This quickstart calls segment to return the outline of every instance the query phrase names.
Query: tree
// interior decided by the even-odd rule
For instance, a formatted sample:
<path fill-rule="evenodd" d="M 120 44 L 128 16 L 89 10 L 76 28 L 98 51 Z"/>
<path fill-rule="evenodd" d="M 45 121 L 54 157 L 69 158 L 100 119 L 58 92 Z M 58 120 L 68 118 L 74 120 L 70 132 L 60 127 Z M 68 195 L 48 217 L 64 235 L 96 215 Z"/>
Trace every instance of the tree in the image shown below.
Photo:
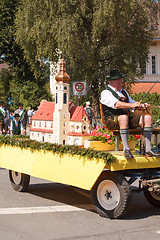
<path fill-rule="evenodd" d="M 32 73 L 31 68 L 26 61 L 24 57 L 23 50 L 16 44 L 15 39 L 14 32 L 15 34 L 14 21 L 16 8 L 17 8 L 20 2 L 20 0 L 2 0 L 0 6 L 0 54 L 1 60 L 2 60 L 10 65 L 15 73 L 16 74 L 17 82 L 23 82 L 29 78 L 34 78 L 33 71 Z"/>
<path fill-rule="evenodd" d="M 41 98 L 47 98 L 48 100 L 52 99 L 46 86 L 47 82 L 49 85 L 49 65 L 45 63 L 40 62 L 40 61 L 35 64 L 35 67 L 37 71 L 36 78 L 34 72 L 31 68 L 31 65 L 27 62 L 25 58 L 23 49 L 16 43 L 15 38 L 15 24 L 14 26 L 15 13 L 18 7 L 22 0 L 1 0 L 0 7 L 0 60 L 7 63 L 10 67 L 10 72 L 4 71 L 1 73 L 0 80 L 2 84 L 1 94 L 6 103 L 8 102 L 8 98 L 11 97 L 18 100 L 15 103 L 15 107 L 18 101 L 19 102 L 21 97 L 20 93 L 18 89 L 20 88 L 21 90 L 26 87 L 29 91 L 30 94 L 32 91 L 31 89 L 34 84 L 38 90 L 37 92 L 42 94 Z M 35 99 L 34 104 L 40 105 L 38 101 L 40 98 L 39 94 L 34 96 Z M 29 99 L 26 98 L 27 105 L 30 105 Z M 46 78 L 46 70 L 48 75 Z"/>
<path fill-rule="evenodd" d="M 10 83 L 12 78 L 12 74 L 9 70 L 5 69 L 2 69 L 0 72 L 0 94 L 1 92 L 0 100 L 6 102 L 4 103 L 8 103 L 8 100 L 10 96 Z"/>
<path fill-rule="evenodd" d="M 68 69 L 67 70 L 72 80 L 86 80 L 90 88 L 92 99 L 93 107 L 98 106 L 99 92 L 107 84 L 106 76 L 112 68 L 119 68 L 122 72 L 127 74 L 125 80 L 128 87 L 134 80 L 134 78 L 143 74 L 143 70 L 148 57 L 149 48 L 153 36 L 156 32 L 157 28 L 157 21 L 159 10 L 159 4 L 151 0 L 142 1 L 128 0 L 55 0 L 41 0 L 37 1 L 27 0 L 23 0 L 16 15 L 16 39 L 23 49 L 27 60 L 34 66 L 38 59 L 49 57 L 49 60 L 54 61 L 56 60 L 58 49 L 60 49 L 66 60 Z"/>

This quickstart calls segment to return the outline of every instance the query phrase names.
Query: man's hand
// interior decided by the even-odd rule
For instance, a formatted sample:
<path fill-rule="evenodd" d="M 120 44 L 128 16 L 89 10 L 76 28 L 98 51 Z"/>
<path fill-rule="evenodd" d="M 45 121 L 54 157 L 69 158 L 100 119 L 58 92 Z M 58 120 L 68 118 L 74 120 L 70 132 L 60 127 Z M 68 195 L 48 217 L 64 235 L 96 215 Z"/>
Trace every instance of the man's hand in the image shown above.
<path fill-rule="evenodd" d="M 133 109 L 137 108 L 141 108 L 141 109 L 145 108 L 149 108 L 150 106 L 150 104 L 146 103 L 136 102 L 132 103 L 128 103 L 124 102 L 118 100 L 115 105 L 116 110 L 117 109 L 128 108 L 133 108 Z"/>
<path fill-rule="evenodd" d="M 146 103 L 137 102 L 135 103 L 137 106 L 133 108 L 139 108 L 143 109 L 150 108 L 150 104 Z"/>
<path fill-rule="evenodd" d="M 142 106 L 141 102 L 136 102 L 134 103 L 130 103 L 131 107 L 129 108 L 138 108 Z"/>

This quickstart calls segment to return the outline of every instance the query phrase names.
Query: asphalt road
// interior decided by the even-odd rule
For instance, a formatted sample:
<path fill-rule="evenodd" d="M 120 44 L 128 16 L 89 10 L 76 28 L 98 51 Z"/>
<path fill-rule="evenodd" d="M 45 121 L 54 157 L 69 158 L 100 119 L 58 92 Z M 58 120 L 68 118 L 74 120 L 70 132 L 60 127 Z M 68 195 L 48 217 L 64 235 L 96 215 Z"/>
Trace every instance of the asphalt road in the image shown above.
<path fill-rule="evenodd" d="M 100 217 L 94 210 L 90 199 L 88 193 L 72 188 L 68 186 L 31 177 L 31 181 L 27 192 L 23 193 L 14 191 L 10 184 L 8 176 L 8 170 L 0 168 L 0 239 L 7 240 L 54 240 L 105 240 L 122 240 L 143 240 L 160 240 L 160 209 L 157 209 L 149 204 L 144 197 L 142 193 L 133 193 L 130 205 L 128 209 L 127 213 L 123 219 L 113 220 Z"/>

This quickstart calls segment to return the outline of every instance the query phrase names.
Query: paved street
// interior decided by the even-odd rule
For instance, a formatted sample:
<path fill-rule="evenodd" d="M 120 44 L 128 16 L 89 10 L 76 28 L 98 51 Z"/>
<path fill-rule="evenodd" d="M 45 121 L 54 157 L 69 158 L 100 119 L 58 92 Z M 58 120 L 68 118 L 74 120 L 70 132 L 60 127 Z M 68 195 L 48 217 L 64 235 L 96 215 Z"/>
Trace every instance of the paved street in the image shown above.
<path fill-rule="evenodd" d="M 13 190 L 10 184 L 8 176 L 8 170 L 0 168 L 0 221 L 0 239 L 9 240 L 27 240 L 31 239 L 36 240 L 88 240 L 99 240 L 104 239 L 111 240 L 143 240 L 141 239 L 150 240 L 160 240 L 160 210 L 153 207 L 146 201 L 142 193 L 141 194 L 133 193 L 129 209 L 124 219 L 114 220 L 106 219 L 101 217 L 93 210 L 93 206 L 89 197 L 88 198 L 88 193 L 74 189 L 68 186 L 31 177 L 31 181 L 28 190 L 28 192 L 24 193 L 17 192 Z"/>

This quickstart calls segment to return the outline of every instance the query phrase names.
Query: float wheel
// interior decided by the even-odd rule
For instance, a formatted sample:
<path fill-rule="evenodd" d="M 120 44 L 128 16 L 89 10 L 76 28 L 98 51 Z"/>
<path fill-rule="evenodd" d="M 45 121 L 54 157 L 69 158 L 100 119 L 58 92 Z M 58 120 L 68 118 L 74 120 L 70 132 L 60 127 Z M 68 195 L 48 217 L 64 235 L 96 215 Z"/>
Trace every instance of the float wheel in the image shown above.
<path fill-rule="evenodd" d="M 160 208 L 160 191 L 150 191 L 147 189 L 144 190 L 144 195 L 148 202 L 152 205 L 158 208 Z"/>
<path fill-rule="evenodd" d="M 12 186 L 14 190 L 21 192 L 22 192 L 26 191 L 29 185 L 30 179 L 30 175 L 25 174 L 17 172 L 18 171 L 9 170 L 9 178 Z"/>
<path fill-rule="evenodd" d="M 107 217 L 112 219 L 115 218 L 119 218 L 123 216 L 127 209 L 130 199 L 130 193 L 131 193 L 129 185 L 125 178 L 122 174 L 116 173 L 112 173 L 109 171 L 104 171 L 100 176 L 93 187 L 91 191 L 91 198 L 96 210 L 99 214 L 99 215 L 103 217 Z"/>

